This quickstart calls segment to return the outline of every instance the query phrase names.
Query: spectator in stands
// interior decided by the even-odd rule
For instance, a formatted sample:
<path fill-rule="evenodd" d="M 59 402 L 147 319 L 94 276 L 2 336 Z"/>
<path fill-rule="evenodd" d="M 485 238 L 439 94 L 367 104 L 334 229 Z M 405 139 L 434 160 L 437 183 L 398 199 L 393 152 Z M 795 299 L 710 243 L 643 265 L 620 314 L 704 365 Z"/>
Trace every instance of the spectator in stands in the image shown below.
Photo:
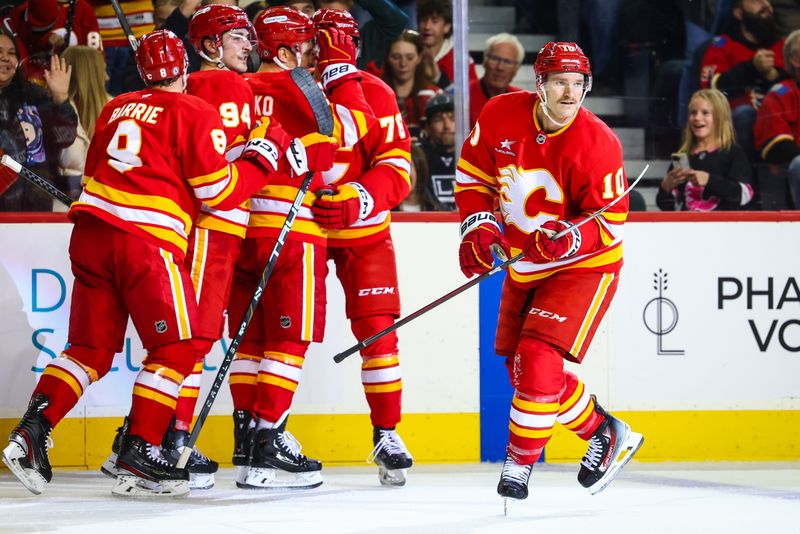
<path fill-rule="evenodd" d="M 73 10 L 53 0 L 31 0 L 22 3 L 10 11 L 3 24 L 15 37 L 20 66 L 26 79 L 44 85 L 44 71 L 50 67 L 50 54 L 60 54 L 66 46 L 81 44 L 98 48 L 102 47 L 97 20 L 90 5 L 84 0 L 76 0 Z M 68 25 L 70 38 L 65 40 Z"/>
<path fill-rule="evenodd" d="M 356 0 L 356 4 L 368 13 L 371 18 L 366 22 L 359 24 L 360 42 L 360 50 L 357 65 L 360 69 L 367 70 L 375 75 L 380 76 L 384 58 L 389 47 L 401 34 L 408 24 L 409 20 L 407 15 L 392 0 Z M 319 9 L 331 9 L 352 10 L 354 4 L 353 0 L 318 0 Z"/>
<path fill-rule="evenodd" d="M 753 196 L 751 164 L 742 148 L 736 143 L 729 104 L 724 94 L 714 89 L 701 89 L 692 96 L 689 103 L 689 118 L 684 130 L 683 143 L 677 153 L 687 155 L 688 167 L 673 162 L 661 184 L 656 200 L 658 207 L 665 211 L 685 210 L 690 211 L 739 210 L 749 203 Z"/>
<path fill-rule="evenodd" d="M 260 12 L 271 6 L 264 0 L 255 0 L 246 6 L 244 10 L 247 15 L 249 20 L 252 22 Z"/>
<path fill-rule="evenodd" d="M 181 0 L 153 0 L 154 12 L 154 24 L 157 30 L 164 28 L 166 21 L 181 4 Z"/>
<path fill-rule="evenodd" d="M 0 149 L 17 161 L 51 182 L 57 174 L 56 164 L 60 150 L 72 144 L 75 139 L 78 117 L 68 101 L 68 93 L 71 70 L 62 59 L 55 55 L 51 57 L 50 67 L 44 74 L 46 89 L 24 80 L 18 67 L 19 59 L 13 34 L 4 28 L 0 28 Z M 0 198 L 0 211 L 53 211 L 53 199 L 24 180 L 17 180 Z"/>
<path fill-rule="evenodd" d="M 475 124 L 481 111 L 490 98 L 498 95 L 520 90 L 522 89 L 510 85 L 517 73 L 524 58 L 525 52 L 523 47 L 518 38 L 508 33 L 500 33 L 490 37 L 486 42 L 483 64 L 484 68 L 484 73 L 483 77 L 470 83 L 470 126 Z"/>
<path fill-rule="evenodd" d="M 430 178 L 426 193 L 436 210 L 452 211 L 456 209 L 454 193 L 455 183 L 455 127 L 454 104 L 453 97 L 448 93 L 444 92 L 431 98 L 426 105 L 425 114 L 424 134 L 421 138 L 420 143 L 425 154 Z"/>
<path fill-rule="evenodd" d="M 423 50 L 419 33 L 413 30 L 405 30 L 389 48 L 384 62 L 385 66 L 382 78 L 394 91 L 397 96 L 398 107 L 412 137 L 419 137 L 423 117 L 427 101 L 441 90 L 438 86 L 434 85 L 428 76 L 422 63 L 422 56 Z"/>
<path fill-rule="evenodd" d="M 69 196 L 76 200 L 81 191 L 81 182 L 84 172 L 84 165 L 89 144 L 93 135 L 97 119 L 104 105 L 112 98 L 106 91 L 105 84 L 108 76 L 105 67 L 103 56 L 98 50 L 83 46 L 69 47 L 62 56 L 74 74 L 69 81 L 69 101 L 76 112 L 79 120 L 77 127 L 77 137 L 73 143 L 61 152 L 59 173 L 62 179 L 59 187 Z"/>
<path fill-rule="evenodd" d="M 800 209 L 800 30 L 795 30 L 786 38 L 783 55 L 784 61 L 790 78 L 775 86 L 765 97 L 758 111 L 755 129 L 755 139 L 763 160 L 768 163 L 779 165 L 788 169 L 789 186 L 795 209 Z"/>
<path fill-rule="evenodd" d="M 417 20 L 423 47 L 423 64 L 434 83 L 443 89 L 452 92 L 454 77 L 454 57 L 453 44 L 451 39 L 452 31 L 452 5 L 450 0 L 417 0 Z M 470 83 L 478 78 L 473 61 L 469 57 L 469 77 Z"/>
<path fill-rule="evenodd" d="M 426 156 L 422 148 L 418 142 L 412 142 L 411 147 L 411 170 L 409 174 L 410 182 L 410 190 L 409 194 L 393 211 L 413 212 L 426 211 L 434 211 L 440 208 L 433 197 L 430 185 L 430 173 L 428 169 Z"/>
<path fill-rule="evenodd" d="M 283 5 L 304 13 L 309 17 L 312 17 L 318 7 L 316 1 L 308 0 L 286 0 L 280 1 L 269 2 L 271 6 L 279 5 Z"/>
<path fill-rule="evenodd" d="M 793 30 L 800 28 L 800 1 L 796 0 L 771 0 L 775 14 L 776 19 L 780 25 L 782 31 L 782 35 L 786 36 Z"/>
<path fill-rule="evenodd" d="M 769 0 L 733 0 L 732 7 L 733 22 L 728 33 L 715 37 L 705 53 L 701 69 L 701 87 L 718 89 L 726 94 L 731 106 L 736 139 L 752 160 L 755 156 L 755 146 L 753 131 L 757 108 L 769 88 L 787 77 L 783 61 L 783 40 Z"/>
<path fill-rule="evenodd" d="M 126 67 L 132 56 L 132 49 L 111 4 L 106 0 L 89 0 L 93 5 L 95 14 L 99 25 L 105 58 L 106 69 L 108 73 L 108 92 L 115 96 L 123 92 L 124 88 L 124 78 Z M 144 34 L 155 30 L 154 7 L 152 0 L 120 0 L 119 5 L 122 10 L 135 38 L 139 39 Z"/>

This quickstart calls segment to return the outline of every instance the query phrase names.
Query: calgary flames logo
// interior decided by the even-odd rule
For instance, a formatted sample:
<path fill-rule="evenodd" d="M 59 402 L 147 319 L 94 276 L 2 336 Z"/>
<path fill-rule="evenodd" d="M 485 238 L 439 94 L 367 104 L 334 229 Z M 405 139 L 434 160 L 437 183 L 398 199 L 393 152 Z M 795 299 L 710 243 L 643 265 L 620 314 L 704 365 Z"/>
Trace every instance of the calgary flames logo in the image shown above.
<path fill-rule="evenodd" d="M 528 214 L 526 207 L 529 198 L 538 189 L 544 189 L 545 196 L 544 200 L 558 204 L 562 203 L 564 198 L 563 192 L 553 176 L 546 169 L 525 170 L 512 164 L 499 170 L 499 204 L 505 223 L 514 226 L 524 233 L 531 233 L 548 220 L 557 219 L 557 214 L 546 212 L 541 210 L 532 215 Z M 538 205 L 543 208 L 543 204 Z"/>

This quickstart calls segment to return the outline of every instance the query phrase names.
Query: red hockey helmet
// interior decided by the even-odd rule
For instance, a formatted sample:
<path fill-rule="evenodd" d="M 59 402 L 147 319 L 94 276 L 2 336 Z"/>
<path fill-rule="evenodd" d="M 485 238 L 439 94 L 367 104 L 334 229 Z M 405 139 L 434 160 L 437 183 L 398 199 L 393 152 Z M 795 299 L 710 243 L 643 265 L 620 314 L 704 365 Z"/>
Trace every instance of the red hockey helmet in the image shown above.
<path fill-rule="evenodd" d="M 250 40 L 254 47 L 257 43 L 255 32 L 244 10 L 235 6 L 223 4 L 210 4 L 197 11 L 190 21 L 188 34 L 190 42 L 198 53 L 203 53 L 203 40 L 211 39 L 215 47 L 222 47 L 222 34 L 230 30 L 244 28 L 248 30 Z"/>
<path fill-rule="evenodd" d="M 360 36 L 359 27 L 352 15 L 347 11 L 343 10 L 322 8 L 316 11 L 312 18 L 312 20 L 317 31 L 328 28 L 335 28 L 342 31 L 353 39 L 354 43 L 358 46 L 358 40 Z"/>
<path fill-rule="evenodd" d="M 586 78 L 586 84 L 584 93 L 591 90 L 592 82 L 591 68 L 589 60 L 577 44 L 570 42 L 554 42 L 550 41 L 540 50 L 534 64 L 534 75 L 537 89 L 545 83 L 547 74 L 551 73 L 572 72 L 583 74 Z"/>
<path fill-rule="evenodd" d="M 269 61 L 276 57 L 279 48 L 284 46 L 294 50 L 296 54 L 300 51 L 300 44 L 313 38 L 315 31 L 311 18 L 303 13 L 285 6 L 274 6 L 263 11 L 255 18 L 254 25 L 259 45 L 259 55 L 263 61 Z"/>
<path fill-rule="evenodd" d="M 166 80 L 177 77 L 186 72 L 187 64 L 186 52 L 183 43 L 175 34 L 168 30 L 157 30 L 142 36 L 136 51 L 136 59 L 137 67 L 141 77 L 146 84 Z"/>

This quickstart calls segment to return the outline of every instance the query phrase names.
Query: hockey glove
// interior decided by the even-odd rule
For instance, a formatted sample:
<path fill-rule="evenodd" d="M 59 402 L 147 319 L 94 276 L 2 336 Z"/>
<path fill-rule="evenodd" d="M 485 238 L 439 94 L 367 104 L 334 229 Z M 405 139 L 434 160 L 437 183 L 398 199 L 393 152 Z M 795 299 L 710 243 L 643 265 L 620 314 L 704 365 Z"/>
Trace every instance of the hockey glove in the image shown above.
<path fill-rule="evenodd" d="M 351 37 L 342 31 L 334 28 L 326 28 L 317 32 L 316 37 L 318 52 L 316 68 L 325 90 L 330 91 L 345 82 L 351 80 L 360 81 L 362 76 L 356 65 L 356 47 Z"/>
<path fill-rule="evenodd" d="M 333 165 L 334 159 L 339 145 L 336 139 L 319 133 L 311 133 L 300 138 L 296 138 L 292 140 L 286 153 L 287 158 L 291 167 L 295 174 L 301 176 L 310 171 L 328 171 Z"/>
<path fill-rule="evenodd" d="M 360 184 L 356 182 L 340 185 L 337 191 L 331 192 L 322 192 L 315 201 L 311 209 L 316 222 L 325 228 L 340 229 L 349 227 L 359 220 L 364 220 L 372 213 L 374 206 L 374 200 L 368 191 Z"/>
<path fill-rule="evenodd" d="M 285 151 L 290 144 L 291 140 L 283 129 L 276 123 L 272 123 L 268 117 L 262 117 L 260 123 L 251 131 L 247 142 L 242 153 L 242 158 L 255 160 L 265 168 L 270 171 L 277 171 L 281 153 Z"/>
<path fill-rule="evenodd" d="M 534 263 L 548 263 L 573 256 L 579 250 L 581 243 L 581 234 L 578 228 L 574 228 L 563 236 L 555 240 L 551 239 L 555 234 L 567 228 L 574 226 L 567 221 L 557 221 L 551 220 L 546 222 L 538 229 L 529 235 L 525 244 L 525 255 L 528 260 Z"/>
<path fill-rule="evenodd" d="M 510 245 L 502 233 L 499 225 L 493 214 L 489 212 L 478 212 L 467 217 L 461 224 L 461 242 L 459 250 L 459 260 L 461 269 L 466 277 L 483 274 L 491 270 L 494 265 L 493 249 L 503 262 L 510 257 Z"/>

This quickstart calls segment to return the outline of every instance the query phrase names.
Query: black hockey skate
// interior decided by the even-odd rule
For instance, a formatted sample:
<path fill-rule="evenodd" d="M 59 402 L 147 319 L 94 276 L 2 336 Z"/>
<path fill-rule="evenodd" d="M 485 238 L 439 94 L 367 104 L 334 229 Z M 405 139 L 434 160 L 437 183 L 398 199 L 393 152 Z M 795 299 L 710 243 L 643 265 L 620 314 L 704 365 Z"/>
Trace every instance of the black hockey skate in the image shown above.
<path fill-rule="evenodd" d="M 185 467 L 190 476 L 189 489 L 211 489 L 215 484 L 214 475 L 218 469 L 218 463 L 208 458 L 195 447 L 192 451 Z M 190 438 L 189 432 L 184 430 L 178 430 L 171 426 L 165 434 L 162 440 L 162 453 L 165 459 L 173 465 L 177 464 Z"/>
<path fill-rule="evenodd" d="M 51 426 L 49 422 L 41 413 L 49 404 L 49 399 L 40 393 L 31 398 L 28 409 L 9 437 L 9 443 L 2 453 L 3 461 L 17 478 L 28 490 L 37 495 L 41 494 L 46 484 L 52 480 L 52 470 L 49 462 L 48 451 L 48 442 L 50 438 Z"/>
<path fill-rule="evenodd" d="M 323 482 L 321 474 L 322 465 L 319 461 L 308 458 L 300 453 L 301 447 L 295 438 L 282 426 L 272 429 L 265 428 L 257 430 L 252 446 L 250 464 L 245 481 L 244 487 L 250 488 L 301 489 L 308 489 L 320 486 Z M 284 480 L 278 476 L 287 473 L 294 475 L 292 479 Z"/>
<path fill-rule="evenodd" d="M 374 448 L 367 459 L 368 463 L 375 462 L 379 467 L 379 480 L 382 485 L 400 487 L 406 484 L 406 470 L 413 465 L 413 458 L 400 437 L 394 429 L 374 427 L 373 432 L 373 440 Z"/>
<path fill-rule="evenodd" d="M 506 456 L 497 490 L 498 494 L 504 498 L 504 514 L 509 515 L 511 505 L 515 501 L 526 499 L 528 495 L 528 485 L 533 466 L 532 464 L 526 465 L 517 464 L 511 457 Z"/>
<path fill-rule="evenodd" d="M 122 426 L 118 427 L 112 445 L 112 452 L 101 466 L 101 472 L 109 477 L 114 478 L 119 474 L 119 470 L 116 466 L 116 462 L 123 439 L 127 436 L 129 425 L 129 416 L 125 416 Z"/>
<path fill-rule="evenodd" d="M 644 441 L 642 435 L 631 431 L 630 427 L 624 422 L 607 413 L 595 400 L 595 410 L 604 417 L 603 421 L 590 438 L 589 447 L 586 454 L 581 461 L 581 466 L 577 477 L 580 484 L 589 490 L 592 495 L 599 493 L 611 483 L 620 471 L 639 449 Z"/>
<path fill-rule="evenodd" d="M 255 435 L 255 422 L 249 412 L 245 410 L 235 410 L 233 414 L 234 428 L 234 450 L 232 458 L 232 463 L 236 469 L 236 483 L 238 487 L 246 487 L 246 480 L 248 468 L 250 461 L 250 455 Z"/>
<path fill-rule="evenodd" d="M 189 494 L 189 474 L 187 470 L 175 468 L 164 458 L 159 447 L 149 443 L 137 436 L 128 435 L 123 439 L 116 463 L 119 472 L 117 479 L 117 483 L 112 490 L 112 495 L 127 497 L 180 497 Z"/>

